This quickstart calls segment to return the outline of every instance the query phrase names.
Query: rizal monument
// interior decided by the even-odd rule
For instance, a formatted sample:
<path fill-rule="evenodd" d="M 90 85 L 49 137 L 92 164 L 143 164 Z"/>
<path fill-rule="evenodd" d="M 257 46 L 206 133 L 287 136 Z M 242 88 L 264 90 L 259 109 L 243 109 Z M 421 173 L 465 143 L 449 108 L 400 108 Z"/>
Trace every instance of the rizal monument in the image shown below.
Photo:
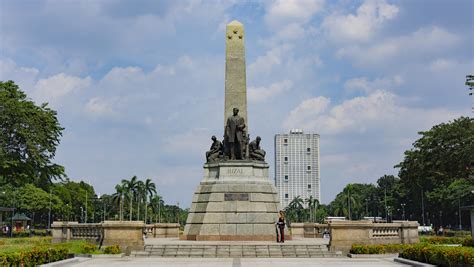
<path fill-rule="evenodd" d="M 274 224 L 278 218 L 278 213 L 280 206 L 276 189 L 269 179 L 269 166 L 265 161 L 265 151 L 260 148 L 260 136 L 250 141 L 247 106 L 245 54 L 245 34 L 243 25 L 237 21 L 233 21 L 226 26 L 225 102 L 224 115 L 224 140 L 221 142 L 213 135 L 211 149 L 206 152 L 206 162 L 204 166 L 204 176 L 194 194 L 183 234 L 180 239 L 189 240 L 275 240 L 275 228 Z"/>

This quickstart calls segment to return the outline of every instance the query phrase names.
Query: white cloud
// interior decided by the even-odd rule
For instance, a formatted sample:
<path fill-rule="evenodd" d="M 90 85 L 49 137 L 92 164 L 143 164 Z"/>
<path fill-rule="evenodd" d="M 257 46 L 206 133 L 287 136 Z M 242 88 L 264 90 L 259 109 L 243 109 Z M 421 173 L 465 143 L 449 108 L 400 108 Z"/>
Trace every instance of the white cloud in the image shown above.
<path fill-rule="evenodd" d="M 388 90 L 395 86 L 398 86 L 404 83 L 403 79 L 400 75 L 396 75 L 389 78 L 377 78 L 371 81 L 364 77 L 360 77 L 347 80 L 344 84 L 344 89 L 351 92 L 356 91 L 360 91 L 365 93 L 369 93 L 378 90 Z"/>
<path fill-rule="evenodd" d="M 113 101 L 103 99 L 100 97 L 92 97 L 86 104 L 84 110 L 91 115 L 96 116 L 104 116 L 113 115 L 115 114 Z"/>
<path fill-rule="evenodd" d="M 290 23 L 279 30 L 277 34 L 279 39 L 283 39 L 287 40 L 296 39 L 304 37 L 305 33 L 305 30 L 302 25 L 301 25 L 297 23 Z"/>
<path fill-rule="evenodd" d="M 61 99 L 67 95 L 76 93 L 90 86 L 92 81 L 91 77 L 82 78 L 68 75 L 61 73 L 38 81 L 35 86 L 35 90 L 33 94 L 33 98 L 41 102 L 48 102 L 57 105 Z"/>
<path fill-rule="evenodd" d="M 284 122 L 284 128 L 288 129 L 297 128 L 303 128 L 307 129 L 308 121 L 312 121 L 316 116 L 326 110 L 330 103 L 330 99 L 325 97 L 320 96 L 320 97 L 313 98 L 304 100 L 300 105 L 293 110 L 291 112 Z"/>
<path fill-rule="evenodd" d="M 0 60 L 0 81 L 5 81 L 12 80 L 18 85 L 19 85 L 22 90 L 27 91 L 31 91 L 36 83 L 37 78 L 39 74 L 39 69 L 33 68 L 19 67 L 13 60 L 9 59 Z"/>
<path fill-rule="evenodd" d="M 377 30 L 387 21 L 393 19 L 397 16 L 399 10 L 397 6 L 386 3 L 384 0 L 366 0 L 357 10 L 356 15 L 352 14 L 344 15 L 334 14 L 325 18 L 322 24 L 322 28 L 327 32 L 330 39 L 337 42 L 369 41 L 374 35 Z"/>
<path fill-rule="evenodd" d="M 383 67 L 390 66 L 389 62 L 399 61 L 404 59 L 414 61 L 419 60 L 423 60 L 427 57 L 434 56 L 452 50 L 455 46 L 459 44 L 462 38 L 440 27 L 428 27 L 426 28 L 421 28 L 409 35 L 391 38 L 382 41 L 374 44 L 364 45 L 354 45 L 341 48 L 337 51 L 336 55 L 341 58 L 346 58 L 353 59 L 359 65 L 366 66 Z"/>
<path fill-rule="evenodd" d="M 445 71 L 455 66 L 457 63 L 453 60 L 441 58 L 439 59 L 437 59 L 431 62 L 429 69 L 434 72 Z"/>
<path fill-rule="evenodd" d="M 254 102 L 262 102 L 270 99 L 271 98 L 291 89 L 293 85 L 292 81 L 288 80 L 284 80 L 284 81 L 276 83 L 274 83 L 269 86 L 265 87 L 266 86 L 256 87 L 249 87 L 248 93 L 248 97 L 249 101 Z"/>
<path fill-rule="evenodd" d="M 295 22 L 302 23 L 306 23 L 312 16 L 323 8 L 324 1 L 318 0 L 278 0 L 271 3 L 267 10 L 264 19 L 267 24 L 273 27 L 280 27 L 289 23 Z"/>
<path fill-rule="evenodd" d="M 284 57 L 288 54 L 291 49 L 291 46 L 287 44 L 283 44 L 274 47 L 268 51 L 266 53 L 264 56 L 259 56 L 254 62 L 250 64 L 248 68 L 248 72 L 252 75 L 258 76 L 260 74 L 269 74 L 273 68 L 277 66 L 282 64 Z"/>
<path fill-rule="evenodd" d="M 321 110 L 321 104 L 313 99 L 305 100 L 288 115 L 283 124 L 283 128 L 301 128 L 315 131 L 322 134 L 346 134 L 355 133 L 378 132 L 383 136 L 392 135 L 391 131 L 398 133 L 415 132 L 425 127 L 429 127 L 439 122 L 451 119 L 462 114 L 442 109 L 429 109 L 415 108 L 404 106 L 399 104 L 399 99 L 395 94 L 382 90 L 377 90 L 367 96 L 357 97 L 344 101 L 340 104 L 334 106 L 325 112 L 327 104 Z M 329 99 L 325 99 L 324 102 L 329 104 Z"/>

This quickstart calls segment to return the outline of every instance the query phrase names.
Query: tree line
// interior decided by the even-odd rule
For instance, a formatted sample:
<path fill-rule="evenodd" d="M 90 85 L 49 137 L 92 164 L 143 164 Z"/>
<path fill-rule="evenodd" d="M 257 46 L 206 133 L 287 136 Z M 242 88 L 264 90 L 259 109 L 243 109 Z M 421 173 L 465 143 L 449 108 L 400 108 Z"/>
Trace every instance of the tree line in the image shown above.
<path fill-rule="evenodd" d="M 47 102 L 37 106 L 13 81 L 0 82 L 0 207 L 13 207 L 17 213 L 24 213 L 32 219 L 32 224 L 38 226 L 45 227 L 54 220 L 65 220 L 84 222 L 98 222 L 104 220 L 140 220 L 148 222 L 179 222 L 184 223 L 186 219 L 186 211 L 175 205 L 166 204 L 161 196 L 156 193 L 156 185 L 149 179 L 141 180 L 134 176 L 129 179 L 123 179 L 115 188 L 115 193 L 111 195 L 106 194 L 98 195 L 90 184 L 70 180 L 66 175 L 64 167 L 53 162 L 54 157 L 64 129 L 59 122 L 56 111 L 49 108 Z"/>
<path fill-rule="evenodd" d="M 452 121 L 433 126 L 430 130 L 419 132 L 420 138 L 413 143 L 413 147 L 409 150 L 405 151 L 403 160 L 394 166 L 399 170 L 398 177 L 391 175 L 385 175 L 379 178 L 375 184 L 350 183 L 327 205 L 310 206 L 311 200 L 298 197 L 292 200 L 286 209 L 287 215 L 290 221 L 297 222 L 311 221 L 322 222 L 326 216 L 340 216 L 355 220 L 365 217 L 381 217 L 387 220 L 416 220 L 422 225 L 431 225 L 455 228 L 469 227 L 469 212 L 461 207 L 474 205 L 474 119 L 467 117 L 461 117 Z"/>

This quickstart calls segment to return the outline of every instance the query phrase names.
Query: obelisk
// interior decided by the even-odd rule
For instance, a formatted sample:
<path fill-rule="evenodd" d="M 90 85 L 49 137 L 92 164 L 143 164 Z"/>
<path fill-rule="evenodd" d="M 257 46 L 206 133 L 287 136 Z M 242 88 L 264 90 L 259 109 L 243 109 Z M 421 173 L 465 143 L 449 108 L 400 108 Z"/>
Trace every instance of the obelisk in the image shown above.
<path fill-rule="evenodd" d="M 239 115 L 244 118 L 246 125 L 246 131 L 248 134 L 247 105 L 246 80 L 245 51 L 244 44 L 245 37 L 243 24 L 235 20 L 226 25 L 226 56 L 225 79 L 225 98 L 224 121 L 224 128 L 228 117 L 232 116 L 234 107 L 239 108 Z"/>

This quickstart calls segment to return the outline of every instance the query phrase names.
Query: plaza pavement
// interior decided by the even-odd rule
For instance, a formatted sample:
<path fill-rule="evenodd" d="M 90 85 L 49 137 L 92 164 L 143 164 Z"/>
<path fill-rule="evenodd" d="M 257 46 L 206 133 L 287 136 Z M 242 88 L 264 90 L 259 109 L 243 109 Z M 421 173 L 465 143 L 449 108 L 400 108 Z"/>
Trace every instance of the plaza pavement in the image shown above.
<path fill-rule="evenodd" d="M 66 263 L 57 264 L 50 264 L 49 266 L 99 267 L 106 266 L 120 267 L 125 266 L 168 266 L 172 267 L 176 266 L 195 267 L 266 267 L 285 266 L 298 267 L 302 266 L 307 267 L 343 267 L 347 266 L 362 267 L 381 266 L 379 267 L 400 266 L 407 266 L 393 261 L 393 257 L 381 258 L 351 258 L 347 257 L 329 258 L 228 258 L 185 258 L 163 257 L 124 257 L 122 258 L 75 258 Z M 199 243 L 225 245 L 238 243 L 243 245 L 247 244 L 251 245 L 268 244 L 272 244 L 271 242 L 261 241 L 195 241 L 186 241 L 170 238 L 163 239 L 153 238 L 149 238 L 145 240 L 145 245 L 172 244 L 201 244 Z M 297 239 L 290 241 L 284 243 L 297 245 L 307 244 L 328 244 L 328 239 L 306 239 Z"/>
<path fill-rule="evenodd" d="M 370 267 L 408 266 L 393 261 L 393 258 L 366 258 L 362 259 L 344 258 L 143 258 L 125 257 L 123 258 L 80 258 L 78 261 L 60 265 L 61 266 L 90 267 L 112 266 L 116 267 L 135 266 L 163 266 L 176 267 L 180 266 L 189 267 L 273 267 L 277 266 L 306 267 L 343 267 L 347 266 L 360 267 Z"/>

